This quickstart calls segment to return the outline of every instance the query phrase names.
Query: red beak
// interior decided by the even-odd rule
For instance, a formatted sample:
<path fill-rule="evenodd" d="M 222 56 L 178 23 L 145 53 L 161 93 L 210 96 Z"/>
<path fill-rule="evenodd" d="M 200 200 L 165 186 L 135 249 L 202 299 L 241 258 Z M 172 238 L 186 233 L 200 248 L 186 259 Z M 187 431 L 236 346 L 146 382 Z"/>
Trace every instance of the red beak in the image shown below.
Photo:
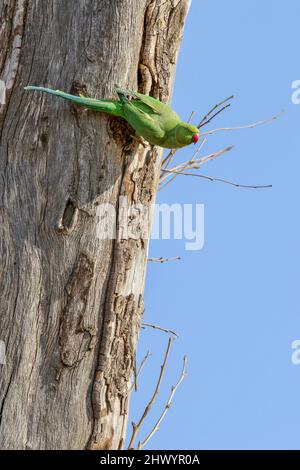
<path fill-rule="evenodd" d="M 199 138 L 199 134 L 194 134 L 192 138 L 193 143 L 196 144 L 198 142 Z"/>

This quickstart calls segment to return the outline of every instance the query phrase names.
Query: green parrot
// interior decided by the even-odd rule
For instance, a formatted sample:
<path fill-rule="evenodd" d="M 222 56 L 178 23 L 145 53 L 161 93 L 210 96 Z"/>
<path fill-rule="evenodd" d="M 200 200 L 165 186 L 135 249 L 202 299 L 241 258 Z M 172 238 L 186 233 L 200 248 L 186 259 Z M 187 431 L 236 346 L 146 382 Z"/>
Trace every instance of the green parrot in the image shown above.
<path fill-rule="evenodd" d="M 169 106 L 154 98 L 140 93 L 116 87 L 115 90 L 118 95 L 119 100 L 99 99 L 94 99 L 82 96 L 73 95 L 57 90 L 35 86 L 27 86 L 24 90 L 34 90 L 52 94 L 74 102 L 79 105 L 95 110 L 121 117 L 127 121 L 135 131 L 137 136 L 144 139 L 152 145 L 157 145 L 164 148 L 175 149 L 187 146 L 192 143 L 196 144 L 199 138 L 199 129 L 193 125 L 182 121 L 179 117 Z"/>

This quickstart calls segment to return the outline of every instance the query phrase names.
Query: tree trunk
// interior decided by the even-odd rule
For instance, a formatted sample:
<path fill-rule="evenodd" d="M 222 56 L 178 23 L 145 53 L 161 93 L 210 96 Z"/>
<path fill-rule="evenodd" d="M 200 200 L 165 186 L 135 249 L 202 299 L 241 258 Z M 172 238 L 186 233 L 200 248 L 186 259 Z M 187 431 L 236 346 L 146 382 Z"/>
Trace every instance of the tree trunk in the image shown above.
<path fill-rule="evenodd" d="M 112 98 L 114 84 L 148 93 L 164 101 L 169 99 L 178 49 L 190 0 L 50 0 L 2 0 L 0 7 L 0 77 L 6 88 L 6 98 L 0 109 L 0 201 L 0 288 L 1 296 L 0 339 L 6 345 L 6 365 L 0 365 L 0 448 L 5 449 L 116 449 L 123 448 L 128 414 L 129 392 L 143 307 L 143 295 L 150 224 L 148 219 L 146 233 L 125 236 L 123 222 L 117 222 L 115 239 L 103 239 L 108 221 L 102 204 L 110 204 L 116 211 L 118 221 L 124 205 L 138 203 L 150 208 L 154 204 L 162 155 L 161 149 L 144 147 L 131 138 L 132 130 L 122 120 L 74 106 L 67 102 L 45 94 L 24 92 L 23 87 L 28 84 L 42 85 L 96 97 Z M 134 213 L 128 218 L 134 226 Z"/>

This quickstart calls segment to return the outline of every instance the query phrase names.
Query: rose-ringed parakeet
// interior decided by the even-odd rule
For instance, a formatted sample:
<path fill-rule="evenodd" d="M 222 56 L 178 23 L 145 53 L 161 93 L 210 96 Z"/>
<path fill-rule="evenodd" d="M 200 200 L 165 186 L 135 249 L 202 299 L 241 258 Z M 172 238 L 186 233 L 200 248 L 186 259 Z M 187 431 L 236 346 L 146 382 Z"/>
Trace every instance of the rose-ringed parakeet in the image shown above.
<path fill-rule="evenodd" d="M 154 98 L 140 93 L 116 87 L 115 90 L 118 95 L 119 100 L 101 99 L 94 99 L 82 96 L 76 96 L 57 90 L 42 87 L 32 86 L 27 86 L 24 90 L 34 90 L 49 93 L 71 101 L 87 108 L 121 117 L 127 121 L 133 128 L 138 136 L 146 140 L 152 145 L 157 145 L 164 148 L 174 149 L 183 147 L 198 141 L 199 137 L 199 129 L 193 125 L 185 122 L 182 122 L 180 118 L 169 106 Z"/>

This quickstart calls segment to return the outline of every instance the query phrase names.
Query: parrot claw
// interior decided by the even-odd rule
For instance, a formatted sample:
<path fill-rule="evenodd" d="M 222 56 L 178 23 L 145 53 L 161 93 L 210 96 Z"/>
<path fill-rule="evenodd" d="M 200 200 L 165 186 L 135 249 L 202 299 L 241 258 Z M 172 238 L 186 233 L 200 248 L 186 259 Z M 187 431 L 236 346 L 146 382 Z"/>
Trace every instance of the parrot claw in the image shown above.
<path fill-rule="evenodd" d="M 148 145 L 147 144 L 141 137 L 137 136 L 135 136 L 131 135 L 131 138 L 136 141 L 140 144 L 145 148 L 147 148 Z"/>

